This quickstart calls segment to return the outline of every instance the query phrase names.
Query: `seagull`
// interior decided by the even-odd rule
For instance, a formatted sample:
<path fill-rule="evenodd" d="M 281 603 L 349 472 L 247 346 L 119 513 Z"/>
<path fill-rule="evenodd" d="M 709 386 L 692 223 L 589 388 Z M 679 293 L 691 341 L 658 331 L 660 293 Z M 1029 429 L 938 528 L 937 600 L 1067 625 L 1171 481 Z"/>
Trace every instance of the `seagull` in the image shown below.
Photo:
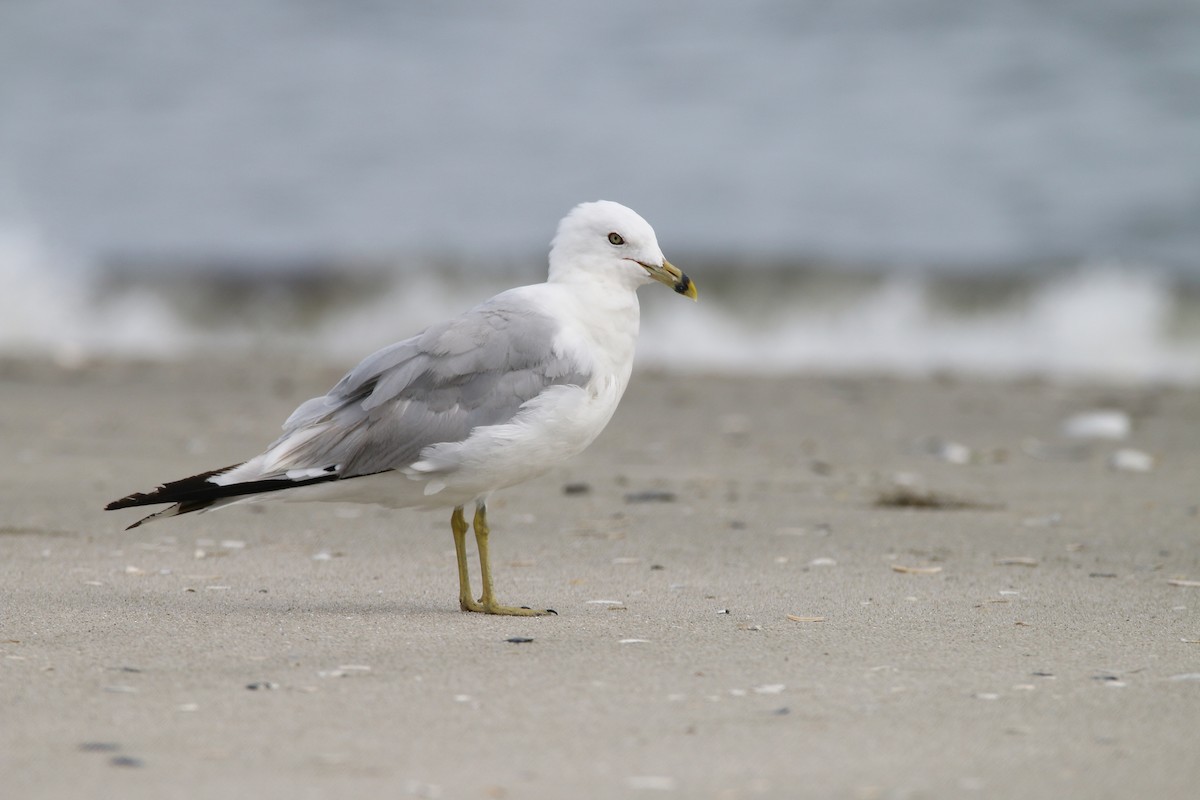
<path fill-rule="evenodd" d="M 610 200 L 579 204 L 561 221 L 551 245 L 546 282 L 507 290 L 462 314 L 371 354 L 344 376 L 327 394 L 303 402 L 283 424 L 283 434 L 259 454 L 241 463 L 165 483 L 150 492 L 134 493 L 106 505 L 108 510 L 168 503 L 172 504 L 131 524 L 128 530 L 152 520 L 270 498 L 292 501 L 337 501 L 376 504 L 391 508 L 452 508 L 450 523 L 457 559 L 460 609 L 467 612 L 524 616 L 555 614 L 554 610 L 500 605 L 494 594 L 488 543 L 487 502 L 494 492 L 542 474 L 584 450 L 606 428 L 629 382 L 639 327 L 638 287 L 656 281 L 695 301 L 698 292 L 689 277 L 665 259 L 652 227 L 634 211 Z M 467 560 L 465 507 L 471 503 L 482 585 L 479 599 L 472 594 Z"/>

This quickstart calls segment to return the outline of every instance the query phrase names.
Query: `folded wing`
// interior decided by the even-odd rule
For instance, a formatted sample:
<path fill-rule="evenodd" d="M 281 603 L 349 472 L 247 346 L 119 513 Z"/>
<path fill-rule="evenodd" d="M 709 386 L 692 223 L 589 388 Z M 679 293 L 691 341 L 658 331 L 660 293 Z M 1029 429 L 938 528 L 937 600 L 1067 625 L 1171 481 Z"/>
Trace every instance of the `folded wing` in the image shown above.
<path fill-rule="evenodd" d="M 554 385 L 587 385 L 592 366 L 561 341 L 559 321 L 530 301 L 522 289 L 508 291 L 458 317 L 374 353 L 349 372 L 327 394 L 302 403 L 284 424 L 284 433 L 265 452 L 241 464 L 168 483 L 151 492 L 131 494 L 106 506 L 110 509 L 165 503 L 176 504 L 138 522 L 244 501 L 251 496 L 321 482 L 349 479 L 407 467 L 430 445 L 465 440 L 476 427 L 508 423 L 525 403 Z"/>

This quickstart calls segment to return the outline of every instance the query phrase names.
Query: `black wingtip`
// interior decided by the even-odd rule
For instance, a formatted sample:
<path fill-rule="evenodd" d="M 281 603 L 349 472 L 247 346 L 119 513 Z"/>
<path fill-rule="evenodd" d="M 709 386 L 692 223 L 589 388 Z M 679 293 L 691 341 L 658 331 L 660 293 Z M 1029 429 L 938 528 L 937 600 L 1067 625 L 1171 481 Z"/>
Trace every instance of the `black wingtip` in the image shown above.
<path fill-rule="evenodd" d="M 267 493 L 340 479 L 340 475 L 331 467 L 323 474 L 299 480 L 292 480 L 285 477 L 268 478 L 229 484 L 216 484 L 209 481 L 211 477 L 224 473 L 241 465 L 233 465 L 164 484 L 150 493 L 134 493 L 106 504 L 105 510 L 115 510 L 133 507 L 173 503 L 171 507 L 150 515 L 134 523 L 127 530 L 159 517 L 176 516 L 206 509 L 218 503 L 224 504 L 249 495 Z"/>
<path fill-rule="evenodd" d="M 104 508 L 104 510 L 117 510 L 134 506 L 138 504 L 137 499 L 145 495 L 131 495 L 121 499 L 109 502 Z"/>
<path fill-rule="evenodd" d="M 185 501 L 210 499 L 211 495 L 221 496 L 222 488 L 208 482 L 211 477 L 228 471 L 241 465 L 236 464 L 202 473 L 179 480 L 166 483 L 150 492 L 136 492 L 110 502 L 105 506 L 105 510 L 116 510 L 133 507 Z"/>

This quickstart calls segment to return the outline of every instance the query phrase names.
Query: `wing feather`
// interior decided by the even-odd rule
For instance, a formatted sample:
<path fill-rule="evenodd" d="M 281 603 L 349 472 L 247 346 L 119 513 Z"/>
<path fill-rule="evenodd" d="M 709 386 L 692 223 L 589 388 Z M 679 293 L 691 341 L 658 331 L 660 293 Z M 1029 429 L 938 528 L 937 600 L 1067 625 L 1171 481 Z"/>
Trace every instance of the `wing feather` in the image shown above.
<path fill-rule="evenodd" d="M 507 423 L 527 401 L 554 385 L 586 385 L 592 368 L 576 355 L 556 351 L 556 338 L 561 323 L 522 296 L 522 290 L 511 290 L 453 320 L 433 326 L 417 336 L 383 348 L 362 361 L 323 396 L 307 400 L 287 419 L 283 435 L 269 447 L 257 469 L 259 475 L 281 473 L 291 470 L 336 467 L 339 477 L 347 478 L 401 468 L 418 460 L 423 449 L 439 443 L 464 441 L 475 427 Z M 230 474 L 226 479 L 241 480 L 243 476 Z"/>

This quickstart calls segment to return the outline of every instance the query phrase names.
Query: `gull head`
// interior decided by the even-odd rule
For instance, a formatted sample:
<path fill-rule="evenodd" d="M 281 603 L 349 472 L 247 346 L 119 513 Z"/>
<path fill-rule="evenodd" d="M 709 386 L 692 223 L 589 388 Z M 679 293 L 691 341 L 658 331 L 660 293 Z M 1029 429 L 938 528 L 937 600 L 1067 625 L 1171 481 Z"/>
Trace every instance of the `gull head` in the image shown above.
<path fill-rule="evenodd" d="M 584 278 L 605 283 L 625 286 L 632 290 L 644 284 L 656 281 L 668 286 L 678 293 L 695 300 L 697 296 L 695 284 L 681 271 L 666 260 L 659 246 L 653 229 L 639 214 L 620 204 L 604 200 L 579 204 L 561 221 L 551 246 L 549 280 L 567 282 Z"/>

